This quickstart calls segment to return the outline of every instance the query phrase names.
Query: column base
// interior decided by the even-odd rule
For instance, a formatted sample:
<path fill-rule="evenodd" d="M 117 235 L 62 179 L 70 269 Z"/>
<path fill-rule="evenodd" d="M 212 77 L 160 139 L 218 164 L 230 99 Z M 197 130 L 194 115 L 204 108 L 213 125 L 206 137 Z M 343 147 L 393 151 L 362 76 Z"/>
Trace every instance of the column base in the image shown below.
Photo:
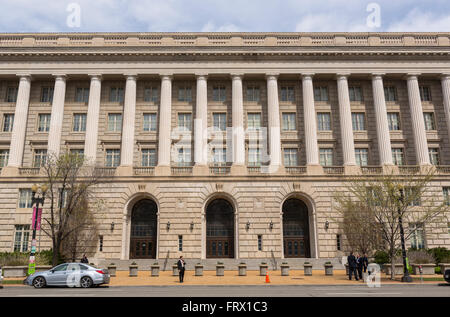
<path fill-rule="evenodd" d="M 167 165 L 157 165 L 154 170 L 154 175 L 157 176 L 170 176 L 171 174 L 171 167 Z"/>
<path fill-rule="evenodd" d="M 230 174 L 236 176 L 242 176 L 247 175 L 247 167 L 244 165 L 236 164 L 232 164 L 230 170 Z"/>
<path fill-rule="evenodd" d="M 359 166 L 355 165 L 347 165 L 345 166 L 344 167 L 344 174 L 347 175 L 357 175 L 361 173 L 361 168 Z"/>
<path fill-rule="evenodd" d="M 311 164 L 306 166 L 307 175 L 323 175 L 324 173 L 322 165 L 318 164 Z"/>
<path fill-rule="evenodd" d="M 115 176 L 133 176 L 133 167 L 131 166 L 118 166 L 115 172 Z"/>
<path fill-rule="evenodd" d="M 10 177 L 15 176 L 19 176 L 19 168 L 17 167 L 10 166 L 6 166 L 1 169 L 1 176 Z"/>
<path fill-rule="evenodd" d="M 399 174 L 399 170 L 398 166 L 394 165 L 383 165 L 383 174 L 388 175 L 397 175 Z"/>
<path fill-rule="evenodd" d="M 209 176 L 209 167 L 206 165 L 194 165 L 193 168 L 192 172 L 194 176 Z"/>

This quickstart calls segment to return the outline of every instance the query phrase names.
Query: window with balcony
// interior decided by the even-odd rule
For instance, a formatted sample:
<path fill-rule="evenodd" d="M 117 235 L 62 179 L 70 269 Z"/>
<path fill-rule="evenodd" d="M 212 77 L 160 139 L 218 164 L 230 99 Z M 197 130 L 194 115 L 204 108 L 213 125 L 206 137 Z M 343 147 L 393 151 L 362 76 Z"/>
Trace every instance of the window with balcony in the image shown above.
<path fill-rule="evenodd" d="M 141 163 L 142 167 L 149 167 L 156 166 L 156 150 L 154 149 L 142 149 L 142 161 Z"/>
<path fill-rule="evenodd" d="M 39 114 L 38 117 L 38 132 L 49 132 L 51 116 L 50 114 Z"/>
<path fill-rule="evenodd" d="M 156 113 L 144 113 L 143 118 L 143 131 L 148 132 L 157 130 L 157 117 Z"/>
<path fill-rule="evenodd" d="M 5 132 L 12 132 L 13 128 L 14 118 L 14 114 L 4 114 L 3 117 L 3 127 L 2 131 Z"/>
<path fill-rule="evenodd" d="M 429 155 L 430 163 L 437 166 L 440 165 L 440 161 L 439 150 L 438 148 L 430 148 L 428 149 Z"/>
<path fill-rule="evenodd" d="M 225 165 L 226 163 L 226 148 L 218 147 L 212 149 L 212 162 L 214 166 L 218 166 Z"/>
<path fill-rule="evenodd" d="M 70 153 L 73 155 L 78 156 L 76 157 L 82 158 L 84 155 L 84 149 L 70 149 Z"/>
<path fill-rule="evenodd" d="M 319 151 L 320 160 L 320 164 L 323 166 L 332 166 L 333 164 L 333 149 L 331 148 L 321 148 Z"/>
<path fill-rule="evenodd" d="M 249 148 L 248 151 L 248 166 L 256 167 L 261 166 L 261 152 L 259 148 Z"/>
<path fill-rule="evenodd" d="M 393 164 L 399 166 L 404 165 L 404 153 L 403 148 L 392 148 L 392 152 Z"/>
<path fill-rule="evenodd" d="M 76 132 L 85 132 L 86 130 L 86 125 L 87 115 L 85 114 L 74 114 L 73 117 L 73 131 Z"/>
<path fill-rule="evenodd" d="M 116 167 L 120 165 L 120 149 L 107 149 L 106 152 L 106 157 L 105 166 L 108 167 Z"/>
<path fill-rule="evenodd" d="M 283 113 L 282 116 L 282 130 L 285 131 L 295 131 L 297 130 L 296 125 L 296 113 Z"/>
<path fill-rule="evenodd" d="M 284 166 L 289 167 L 299 166 L 298 165 L 298 150 L 295 148 L 285 148 L 284 151 Z"/>
<path fill-rule="evenodd" d="M 115 113 L 112 113 L 108 114 L 108 131 L 111 132 L 120 132 L 122 128 L 122 114 Z"/>
<path fill-rule="evenodd" d="M 191 148 L 186 146 L 187 147 L 182 147 L 178 148 L 177 165 L 177 166 L 182 167 L 192 166 Z"/>
<path fill-rule="evenodd" d="M 9 157 L 9 149 L 3 149 L 1 150 L 0 151 L 0 167 L 4 167 L 7 166 Z"/>
<path fill-rule="evenodd" d="M 36 149 L 34 150 L 33 161 L 33 166 L 34 168 L 38 168 L 44 166 L 45 163 L 47 158 L 47 150 L 45 149 Z"/>
<path fill-rule="evenodd" d="M 366 148 L 355 148 L 355 154 L 356 162 L 358 166 L 367 166 L 368 164 L 368 149 Z"/>
<path fill-rule="evenodd" d="M 318 131 L 330 131 L 331 129 L 331 114 L 327 112 L 325 113 L 317 113 L 317 125 Z"/>

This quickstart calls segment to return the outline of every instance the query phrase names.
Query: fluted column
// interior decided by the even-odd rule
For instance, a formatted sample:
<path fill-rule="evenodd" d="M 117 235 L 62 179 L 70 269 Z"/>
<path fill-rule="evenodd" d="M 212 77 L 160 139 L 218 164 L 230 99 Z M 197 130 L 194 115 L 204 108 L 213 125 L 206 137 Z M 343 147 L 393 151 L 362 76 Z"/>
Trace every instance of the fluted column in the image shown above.
<path fill-rule="evenodd" d="M 128 170 L 133 165 L 135 130 L 135 122 L 136 100 L 136 92 L 137 76 L 133 74 L 131 75 L 126 75 L 126 81 L 124 103 L 124 107 L 122 129 L 122 134 L 121 151 L 120 162 L 121 168 L 128 167 L 127 173 L 132 172 Z"/>
<path fill-rule="evenodd" d="M 98 129 L 100 108 L 101 94 L 101 81 L 102 79 L 100 75 L 92 75 L 91 77 L 89 94 L 88 107 L 87 117 L 86 124 L 86 132 L 84 152 L 85 157 L 88 164 L 95 164 L 97 155 L 98 141 Z"/>
<path fill-rule="evenodd" d="M 312 80 L 313 74 L 303 74 L 302 77 L 303 104 L 304 112 L 305 140 L 306 152 L 306 159 L 307 165 L 318 166 L 319 164 L 319 158 L 317 137 L 317 133 L 316 114 L 314 102 L 314 95 L 313 84 Z"/>
<path fill-rule="evenodd" d="M 407 80 L 408 96 L 410 109 L 412 128 L 413 132 L 416 156 L 417 165 L 430 165 L 430 161 L 428 151 L 428 147 L 425 126 L 424 122 L 422 106 L 417 75 L 413 74 L 407 76 Z"/>
<path fill-rule="evenodd" d="M 246 172 L 245 165 L 245 138 L 244 121 L 243 98 L 243 93 L 242 74 L 232 74 L 232 143 L 232 157 L 233 161 L 232 166 L 232 174 L 242 174 Z"/>
<path fill-rule="evenodd" d="M 194 159 L 195 165 L 200 166 L 206 166 L 207 164 L 207 99 L 207 76 L 203 75 L 197 75 L 196 112 L 196 116 L 194 122 Z"/>
<path fill-rule="evenodd" d="M 391 144 L 387 113 L 384 90 L 382 74 L 372 74 L 372 84 L 374 104 L 376 120 L 377 141 L 381 165 L 393 165 Z"/>
<path fill-rule="evenodd" d="M 338 74 L 337 77 L 338 99 L 339 103 L 340 127 L 344 166 L 356 166 L 355 153 L 353 132 L 350 102 L 348 84 L 348 74 Z"/>
<path fill-rule="evenodd" d="M 275 170 L 282 165 L 281 162 L 281 150 L 280 127 L 280 112 L 279 105 L 278 92 L 277 75 L 267 75 L 267 92 L 268 114 L 268 139 L 269 143 L 270 155 L 270 166 L 275 167 Z"/>
<path fill-rule="evenodd" d="M 9 153 L 8 166 L 1 171 L 3 175 L 8 172 L 8 168 L 13 174 L 13 169 L 19 168 L 22 164 L 25 140 L 30 95 L 31 83 L 31 76 L 27 75 L 20 76 L 19 86 L 15 110 L 14 120 Z"/>
<path fill-rule="evenodd" d="M 443 99 L 444 109 L 446 121 L 448 131 L 449 139 L 450 137 L 450 74 L 443 74 L 441 78 L 442 89 Z"/>
<path fill-rule="evenodd" d="M 48 155 L 59 156 L 60 150 L 61 140 L 62 128 L 64 113 L 64 108 L 66 85 L 66 76 L 62 75 L 58 75 L 55 79 L 55 83 L 54 90 L 52 106 L 50 124 L 47 151 Z"/>
<path fill-rule="evenodd" d="M 158 165 L 155 171 L 156 175 L 170 175 L 170 165 L 171 161 L 170 157 L 171 153 L 171 115 L 172 93 L 172 77 L 168 75 L 163 75 L 161 79 L 161 88 L 160 109 L 159 113 L 160 115 L 159 126 L 158 149 Z"/>

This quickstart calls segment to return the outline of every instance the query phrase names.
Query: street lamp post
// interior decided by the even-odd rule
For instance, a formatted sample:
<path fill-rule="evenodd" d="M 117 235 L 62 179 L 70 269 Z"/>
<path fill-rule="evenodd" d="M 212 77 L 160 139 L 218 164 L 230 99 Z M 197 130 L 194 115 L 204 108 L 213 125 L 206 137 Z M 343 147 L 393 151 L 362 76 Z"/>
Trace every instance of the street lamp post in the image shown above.
<path fill-rule="evenodd" d="M 407 260 L 405 242 L 404 231 L 400 207 L 398 209 L 398 218 L 400 233 L 402 251 L 402 255 L 404 271 L 404 274 L 401 280 L 403 282 L 409 282 L 407 283 L 413 282 L 413 281 L 409 273 L 407 265 Z M 400 196 L 399 198 L 401 203 L 403 203 L 404 197 L 403 189 L 400 189 Z"/>
<path fill-rule="evenodd" d="M 32 205 L 36 205 L 34 212 L 34 219 L 32 236 L 31 249 L 29 261 L 28 271 L 28 275 L 35 273 L 36 261 L 35 263 L 36 243 L 36 233 L 38 221 L 39 209 L 39 203 L 43 206 L 45 198 L 45 194 L 47 190 L 47 186 L 43 185 L 40 187 L 35 184 L 31 187 L 32 193 Z M 39 188 L 41 193 L 40 197 L 36 196 L 37 195 Z"/>

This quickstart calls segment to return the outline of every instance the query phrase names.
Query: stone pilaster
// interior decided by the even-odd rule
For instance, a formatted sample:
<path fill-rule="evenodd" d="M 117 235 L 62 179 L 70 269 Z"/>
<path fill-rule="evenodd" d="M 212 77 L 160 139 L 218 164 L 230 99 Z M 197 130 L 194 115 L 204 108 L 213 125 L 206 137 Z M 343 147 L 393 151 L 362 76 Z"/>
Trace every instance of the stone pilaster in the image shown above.
<path fill-rule="evenodd" d="M 305 136 L 306 156 L 307 169 L 308 174 L 322 174 L 322 168 L 319 163 L 319 154 L 317 138 L 317 133 L 316 114 L 314 102 L 314 94 L 313 83 L 312 79 L 314 74 L 303 74 L 302 77 L 303 104 L 304 114 Z"/>
<path fill-rule="evenodd" d="M 12 176 L 18 174 L 18 169 L 22 164 L 25 141 L 26 130 L 31 86 L 31 75 L 21 75 L 20 78 L 15 111 L 14 120 L 9 153 L 8 165 L 2 169 L 2 176 Z"/>
<path fill-rule="evenodd" d="M 414 139 L 415 148 L 417 165 L 430 165 L 426 132 L 425 127 L 421 100 L 417 75 L 413 74 L 409 74 L 407 77 L 407 86 L 412 128 Z"/>
<path fill-rule="evenodd" d="M 159 124 L 158 151 L 158 164 L 155 170 L 155 175 L 162 176 L 166 175 L 166 176 L 170 175 L 171 153 L 171 122 L 172 88 L 172 77 L 168 75 L 162 75 L 161 82 L 161 88 L 160 109 L 159 113 L 160 117 Z"/>
<path fill-rule="evenodd" d="M 278 92 L 277 75 L 266 75 L 267 83 L 268 123 L 268 137 L 270 153 L 270 171 L 275 172 L 279 171 L 280 167 L 282 169 L 281 157 L 280 116 L 280 110 L 279 105 Z"/>
<path fill-rule="evenodd" d="M 127 175 L 132 175 L 133 171 L 134 144 L 135 142 L 135 128 L 136 94 L 137 76 L 133 74 L 129 75 L 126 75 L 126 82 L 124 102 L 124 108 L 122 130 L 121 155 L 120 158 L 121 163 L 116 173 L 122 176 Z"/>
<path fill-rule="evenodd" d="M 231 169 L 231 173 L 235 175 L 239 175 L 246 174 L 247 171 L 245 165 L 245 138 L 244 121 L 243 98 L 243 93 L 242 74 L 232 74 L 232 144 L 232 157 L 233 161 Z"/>
<path fill-rule="evenodd" d="M 450 74 L 443 74 L 441 78 L 442 90 L 444 109 L 448 133 L 450 139 Z"/>
<path fill-rule="evenodd" d="M 208 162 L 207 142 L 208 138 L 207 109 L 207 76 L 202 74 L 197 76 L 196 105 L 196 114 L 194 122 L 194 160 L 195 164 L 193 170 L 194 175 L 207 175 L 209 172 L 207 164 Z"/>
<path fill-rule="evenodd" d="M 55 78 L 55 82 L 53 98 L 51 114 L 47 151 L 48 155 L 54 155 L 55 157 L 59 156 L 60 152 L 61 140 L 62 128 L 64 113 L 64 108 L 66 85 L 66 76 L 62 75 L 57 75 Z"/>
<path fill-rule="evenodd" d="M 344 166 L 356 166 L 355 153 L 353 132 L 350 102 L 348 84 L 348 74 L 337 74 L 337 81 L 338 95 L 339 105 L 340 125 L 341 133 L 341 138 L 343 153 Z"/>
<path fill-rule="evenodd" d="M 382 74 L 372 74 L 372 84 L 374 104 L 376 120 L 377 141 L 380 159 L 380 165 L 393 165 L 391 144 L 389 128 L 388 124 L 387 111 L 385 99 L 383 81 Z"/>
<path fill-rule="evenodd" d="M 100 108 L 101 94 L 101 81 L 102 79 L 100 75 L 91 75 L 90 89 L 89 92 L 88 108 L 86 124 L 86 134 L 84 152 L 85 157 L 88 164 L 95 165 L 96 161 L 98 144 L 98 129 Z"/>

